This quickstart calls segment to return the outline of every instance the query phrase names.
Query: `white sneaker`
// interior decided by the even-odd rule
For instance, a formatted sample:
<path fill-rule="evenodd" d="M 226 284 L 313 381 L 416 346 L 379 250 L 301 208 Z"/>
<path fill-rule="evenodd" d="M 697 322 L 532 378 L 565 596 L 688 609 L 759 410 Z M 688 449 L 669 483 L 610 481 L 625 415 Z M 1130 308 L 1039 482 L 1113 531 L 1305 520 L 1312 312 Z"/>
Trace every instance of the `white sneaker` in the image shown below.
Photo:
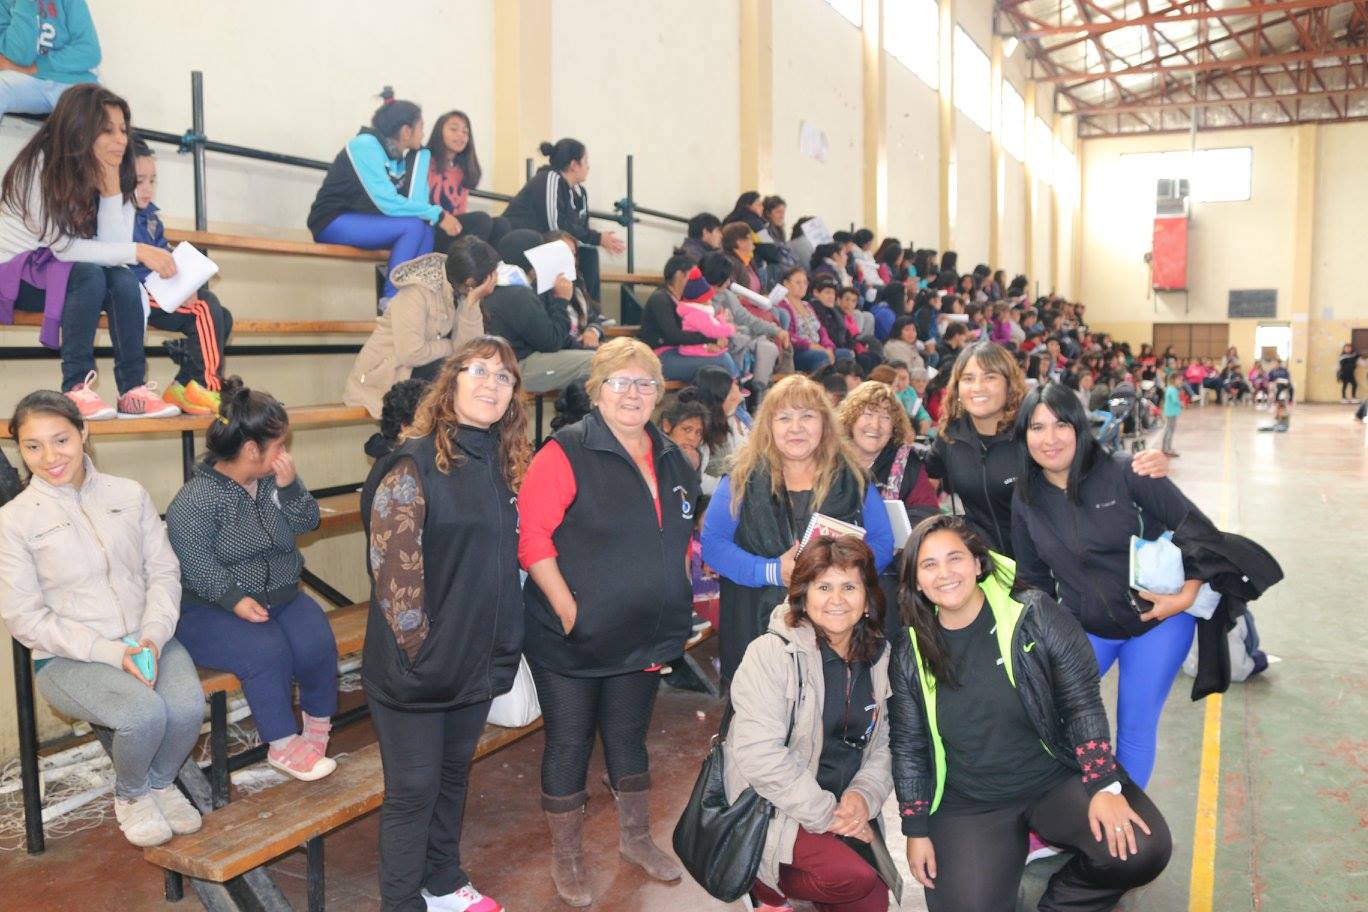
<path fill-rule="evenodd" d="M 482 895 L 471 883 L 452 893 L 436 897 L 424 888 L 421 893 L 429 912 L 504 912 L 504 907 L 493 899 Z"/>
<path fill-rule="evenodd" d="M 173 784 L 163 789 L 153 789 L 150 793 L 155 804 L 174 834 L 181 835 L 197 832 L 202 827 L 202 817 L 198 811 Z"/>
<path fill-rule="evenodd" d="M 173 832 L 149 792 L 130 800 L 115 798 L 114 803 L 115 814 L 121 830 L 130 843 L 139 847 L 147 847 L 159 845 L 172 839 Z"/>

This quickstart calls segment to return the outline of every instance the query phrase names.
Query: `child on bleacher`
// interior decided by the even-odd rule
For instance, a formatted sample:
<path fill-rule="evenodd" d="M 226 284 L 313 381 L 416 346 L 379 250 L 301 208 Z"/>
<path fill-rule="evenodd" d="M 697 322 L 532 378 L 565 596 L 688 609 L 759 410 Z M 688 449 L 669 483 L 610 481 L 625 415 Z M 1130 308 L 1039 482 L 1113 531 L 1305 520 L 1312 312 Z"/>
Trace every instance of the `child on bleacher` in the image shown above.
<path fill-rule="evenodd" d="M 158 512 L 147 492 L 137 482 L 100 473 L 84 451 L 88 431 L 75 401 L 52 390 L 25 395 L 16 408 L 9 428 L 30 475 L 28 486 L 0 511 L 0 615 L 12 636 L 33 651 L 37 687 L 53 708 L 64 715 L 116 730 L 112 748 L 115 816 L 125 837 L 136 846 L 152 846 L 200 828 L 200 815 L 173 783 L 198 738 L 205 704 L 198 676 L 188 652 L 174 637 L 181 595 L 179 567 Z"/>
<path fill-rule="evenodd" d="M 715 341 L 729 339 L 736 333 L 736 326 L 730 322 L 727 315 L 717 313 L 710 302 L 716 290 L 705 281 L 699 268 L 695 266 L 690 269 L 682 294 L 676 303 L 676 312 L 680 319 L 683 331 L 699 333 Z M 710 344 L 686 345 L 677 346 L 679 354 L 691 357 L 710 357 L 716 353 Z"/>
<path fill-rule="evenodd" d="M 216 296 L 205 286 L 173 312 L 167 312 L 150 299 L 145 305 L 146 318 L 149 326 L 186 335 L 185 343 L 173 350 L 172 359 L 178 361 L 179 369 L 173 382 L 163 395 L 163 399 L 188 414 L 218 414 L 224 349 L 233 324 L 232 314 L 220 304 Z M 157 168 L 153 152 L 143 140 L 136 138 L 132 141 L 137 179 L 135 191 L 136 210 L 133 228 L 133 242 L 171 251 L 156 204 Z M 152 270 L 139 263 L 132 268 L 140 283 L 145 281 Z"/>
<path fill-rule="evenodd" d="M 132 242 L 136 177 L 133 151 L 129 143 L 130 109 L 123 99 L 95 83 L 74 85 L 63 93 L 50 116 L 23 147 L 5 173 L 0 196 L 0 323 L 11 323 L 13 309 L 43 313 L 41 344 L 61 351 L 62 391 L 75 402 L 84 420 L 175 416 L 180 409 L 164 401 L 146 381 L 143 310 L 139 282 L 127 264 L 138 263 L 166 278 L 176 274 L 175 260 L 164 249 Z M 107 318 L 118 395 L 117 406 L 110 406 L 92 389 L 97 376 L 93 344 L 102 314 Z"/>
<path fill-rule="evenodd" d="M 319 527 L 320 507 L 297 474 L 294 462 L 284 446 L 290 419 L 283 405 L 267 393 L 250 390 L 236 376 L 224 382 L 220 417 L 210 424 L 205 436 L 205 458 L 172 501 L 166 515 L 167 531 L 179 560 L 184 589 L 177 635 L 197 664 L 237 675 L 263 743 L 270 744 L 266 760 L 274 769 L 305 782 L 323 778 L 335 770 L 336 761 L 326 756 L 331 720 L 337 706 L 337 644 L 325 613 L 299 585 L 303 562 L 296 538 Z M 297 680 L 303 719 L 302 736 L 293 713 L 293 685 Z"/>

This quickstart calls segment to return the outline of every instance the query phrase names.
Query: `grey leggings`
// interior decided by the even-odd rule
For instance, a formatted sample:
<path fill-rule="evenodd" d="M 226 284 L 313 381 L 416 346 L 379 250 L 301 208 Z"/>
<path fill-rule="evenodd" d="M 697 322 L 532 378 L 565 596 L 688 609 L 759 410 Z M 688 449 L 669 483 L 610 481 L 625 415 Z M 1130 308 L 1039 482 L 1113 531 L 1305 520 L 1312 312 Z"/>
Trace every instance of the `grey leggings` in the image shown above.
<path fill-rule="evenodd" d="M 56 657 L 47 662 L 36 676 L 38 689 L 57 712 L 114 730 L 113 761 L 115 772 L 115 795 L 124 800 L 138 797 L 153 789 L 169 787 L 197 740 L 204 714 L 204 699 L 199 679 L 189 653 L 174 639 L 170 639 L 161 653 L 155 687 L 150 689 L 126 671 L 103 664 Z"/>
<path fill-rule="evenodd" d="M 1166 453 L 1172 452 L 1172 442 L 1179 416 L 1165 417 L 1166 425 L 1162 440 L 1162 451 Z"/>

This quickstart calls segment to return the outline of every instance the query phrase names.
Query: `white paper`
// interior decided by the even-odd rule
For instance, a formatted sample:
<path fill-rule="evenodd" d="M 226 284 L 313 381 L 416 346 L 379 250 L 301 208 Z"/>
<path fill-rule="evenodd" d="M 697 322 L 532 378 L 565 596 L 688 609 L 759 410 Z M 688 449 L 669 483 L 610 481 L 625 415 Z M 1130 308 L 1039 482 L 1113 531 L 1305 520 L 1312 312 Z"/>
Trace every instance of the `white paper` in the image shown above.
<path fill-rule="evenodd" d="M 156 272 L 149 273 L 143 284 L 159 308 L 168 313 L 175 311 L 188 300 L 213 276 L 219 271 L 219 267 L 190 243 L 183 241 L 172 250 L 172 257 L 177 267 L 177 273 L 169 279 L 163 279 Z"/>
<path fill-rule="evenodd" d="M 746 287 L 738 283 L 732 283 L 730 286 L 730 291 L 739 296 L 747 299 L 767 309 L 772 309 L 772 303 L 770 298 L 757 293 Z"/>
<path fill-rule="evenodd" d="M 563 275 L 572 282 L 576 279 L 575 259 L 573 253 L 563 241 L 557 240 L 526 250 L 525 254 L 536 275 L 536 290 L 539 295 L 553 288 L 558 275 Z"/>
<path fill-rule="evenodd" d="M 821 216 L 814 216 L 805 221 L 801 227 L 802 234 L 815 246 L 833 242 L 834 238 Z"/>
<path fill-rule="evenodd" d="M 884 499 L 884 503 L 890 522 L 894 538 L 895 549 L 902 549 L 911 535 L 912 527 L 906 506 L 901 500 Z"/>
<path fill-rule="evenodd" d="M 769 293 L 768 300 L 771 307 L 775 307 L 788 296 L 788 290 L 783 284 L 776 284 Z"/>

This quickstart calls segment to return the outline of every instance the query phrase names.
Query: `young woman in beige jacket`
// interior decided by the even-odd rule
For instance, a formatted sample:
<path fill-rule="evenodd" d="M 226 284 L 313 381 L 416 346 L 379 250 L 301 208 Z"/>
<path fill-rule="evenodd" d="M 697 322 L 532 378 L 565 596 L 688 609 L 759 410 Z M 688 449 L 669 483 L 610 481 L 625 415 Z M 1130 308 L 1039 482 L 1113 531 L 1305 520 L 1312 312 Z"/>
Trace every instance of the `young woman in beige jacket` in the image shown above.
<path fill-rule="evenodd" d="M 196 741 L 203 717 L 204 700 L 195 667 L 186 650 L 172 637 L 177 625 L 181 592 L 179 565 L 156 507 L 145 490 L 134 481 L 101 474 L 83 451 L 87 433 L 77 405 L 57 391 L 37 391 L 20 400 L 9 427 L 30 475 L 29 484 L 0 511 L 0 613 L 11 635 L 34 652 L 37 687 L 57 712 L 115 730 L 112 750 L 116 818 L 129 841 L 138 846 L 155 845 L 200 828 L 200 816 L 173 783 Z"/>
<path fill-rule="evenodd" d="M 893 786 L 885 708 L 890 694 L 888 671 L 889 649 L 884 637 L 884 606 L 872 551 L 856 536 L 811 539 L 798 555 L 786 602 L 775 608 L 767 634 L 752 640 L 730 686 L 733 715 L 725 740 L 724 761 L 727 797 L 734 802 L 748 785 L 774 805 L 753 896 L 762 909 L 781 906 L 789 899 L 803 899 L 832 912 L 887 912 L 890 890 L 900 896 L 902 884 L 889 863 L 880 866 L 892 882 L 885 882 L 874 866 L 888 857 L 877 818 Z"/>
<path fill-rule="evenodd" d="M 495 274 L 492 270 L 481 285 L 460 289 L 459 298 L 444 275 L 447 254 L 430 253 L 397 266 L 390 277 L 398 289 L 354 363 L 345 385 L 344 403 L 366 408 L 374 418 L 380 418 L 383 397 L 395 383 L 411 378 L 432 381 L 443 363 L 464 342 L 485 332 L 480 302 L 494 288 Z"/>

